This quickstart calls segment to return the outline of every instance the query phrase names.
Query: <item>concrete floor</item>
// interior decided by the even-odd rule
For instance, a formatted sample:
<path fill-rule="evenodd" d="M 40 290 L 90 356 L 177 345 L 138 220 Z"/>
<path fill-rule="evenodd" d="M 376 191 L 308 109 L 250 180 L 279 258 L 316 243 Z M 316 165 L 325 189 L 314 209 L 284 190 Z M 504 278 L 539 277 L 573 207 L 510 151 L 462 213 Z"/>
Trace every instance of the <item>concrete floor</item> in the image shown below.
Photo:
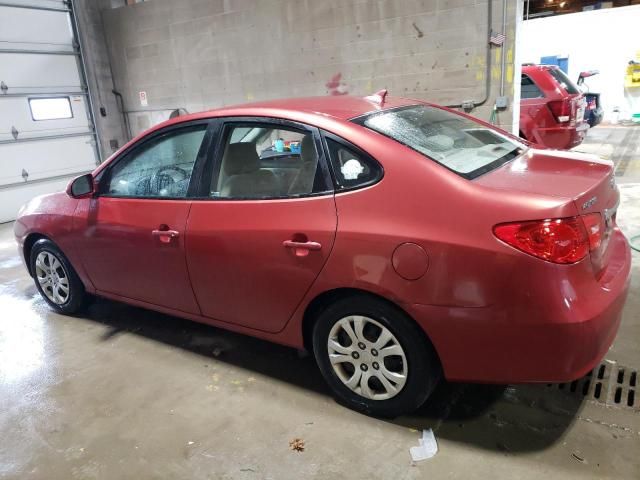
<path fill-rule="evenodd" d="M 640 410 L 605 405 L 552 386 L 487 386 L 443 384 L 418 414 L 389 421 L 370 418 L 345 409 L 332 400 L 311 358 L 300 358 L 295 351 L 209 327 L 107 301 L 97 301 L 83 317 L 65 317 L 53 314 L 39 297 L 16 252 L 10 225 L 1 225 L 0 236 L 0 479 L 170 479 L 431 478 L 564 478 L 640 478 Z M 586 151 L 597 151 L 627 164 L 618 178 L 623 198 L 618 219 L 627 233 L 640 234 L 640 156 L 626 143 L 623 150 L 606 142 L 620 142 L 636 131 L 597 127 L 581 147 Z M 640 364 L 640 253 L 634 253 L 632 288 L 619 335 L 606 359 L 639 370 Z M 408 450 L 418 443 L 419 429 L 433 427 L 440 449 L 435 458 L 413 465 Z M 296 437 L 305 440 L 305 452 L 292 452 L 288 443 Z"/>

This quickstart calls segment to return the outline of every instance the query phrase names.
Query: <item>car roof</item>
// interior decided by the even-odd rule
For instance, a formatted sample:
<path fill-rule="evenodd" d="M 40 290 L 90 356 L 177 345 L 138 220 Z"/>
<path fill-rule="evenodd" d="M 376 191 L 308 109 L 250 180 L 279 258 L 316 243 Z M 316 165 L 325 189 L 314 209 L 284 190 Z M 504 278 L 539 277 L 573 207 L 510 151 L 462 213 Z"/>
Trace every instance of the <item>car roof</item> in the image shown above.
<path fill-rule="evenodd" d="M 309 97 L 285 99 L 281 99 L 230 106 L 220 110 L 235 109 L 245 109 L 249 110 L 256 109 L 270 109 L 303 111 L 307 113 L 319 113 L 325 116 L 331 116 L 339 119 L 346 120 L 378 110 L 398 107 L 408 105 L 416 104 L 416 101 L 398 97 L 387 96 L 383 104 L 381 105 L 365 97 L 344 95 L 338 95 L 334 96 L 323 96 Z"/>
<path fill-rule="evenodd" d="M 335 96 L 322 96 L 280 99 L 226 106 L 201 112 L 182 115 L 162 122 L 140 133 L 111 155 L 108 160 L 117 156 L 142 138 L 156 131 L 170 126 L 192 121 L 221 117 L 270 117 L 312 123 L 314 119 L 319 123 L 326 123 L 327 119 L 346 121 L 365 114 L 399 107 L 422 104 L 431 105 L 430 103 L 400 97 L 386 96 L 382 104 L 363 96 L 337 95 Z M 109 161 L 105 161 L 99 166 L 94 173 L 100 172 Z"/>
<path fill-rule="evenodd" d="M 288 119 L 295 119 L 302 114 L 323 117 L 332 117 L 339 120 L 348 120 L 369 113 L 399 107 L 419 104 L 419 101 L 398 97 L 387 96 L 382 105 L 366 97 L 345 95 L 337 96 L 320 96 L 272 100 L 227 106 L 197 113 L 184 115 L 160 124 L 157 128 L 177 123 L 206 118 L 212 118 L 226 116 L 270 116 Z"/>
<path fill-rule="evenodd" d="M 541 70 L 558 69 L 559 67 L 558 65 L 542 64 L 523 64 L 522 66 L 522 70 L 526 72 L 526 71 L 537 70 Z"/>

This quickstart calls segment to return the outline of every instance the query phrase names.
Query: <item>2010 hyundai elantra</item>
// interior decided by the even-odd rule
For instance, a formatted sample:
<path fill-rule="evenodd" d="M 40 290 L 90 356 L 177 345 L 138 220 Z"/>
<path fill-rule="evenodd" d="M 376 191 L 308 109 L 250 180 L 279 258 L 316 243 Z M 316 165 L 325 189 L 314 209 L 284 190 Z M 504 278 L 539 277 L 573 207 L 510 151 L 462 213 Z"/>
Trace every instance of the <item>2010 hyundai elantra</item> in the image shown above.
<path fill-rule="evenodd" d="M 29 271 L 46 302 L 59 313 L 76 313 L 93 294 L 313 351 L 320 369 L 335 395 L 350 407 L 377 415 L 397 415 L 418 408 L 430 394 L 441 375 L 452 381 L 497 382 L 564 382 L 583 376 L 602 359 L 616 335 L 630 279 L 630 249 L 615 220 L 619 196 L 610 162 L 571 152 L 534 150 L 512 135 L 465 115 L 435 105 L 387 96 L 384 91 L 370 97 L 325 97 L 282 100 L 225 108 L 170 120 L 136 137 L 91 173 L 75 179 L 64 192 L 36 198 L 23 207 L 15 224 L 15 235 Z"/>

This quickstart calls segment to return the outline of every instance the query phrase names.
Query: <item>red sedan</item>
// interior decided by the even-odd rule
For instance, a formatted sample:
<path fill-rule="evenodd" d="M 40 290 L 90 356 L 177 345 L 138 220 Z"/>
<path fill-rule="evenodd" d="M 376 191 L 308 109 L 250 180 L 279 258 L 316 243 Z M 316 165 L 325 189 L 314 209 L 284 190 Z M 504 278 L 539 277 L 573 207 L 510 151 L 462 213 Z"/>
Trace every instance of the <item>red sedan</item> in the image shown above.
<path fill-rule="evenodd" d="M 570 149 L 582 143 L 589 128 L 589 124 L 584 118 L 585 109 L 587 105 L 584 95 L 559 67 L 550 65 L 537 65 L 527 64 L 522 66 L 520 114 L 520 136 L 541 147 L 556 149 Z"/>
<path fill-rule="evenodd" d="M 616 335 L 630 279 L 630 249 L 615 221 L 619 198 L 611 163 L 574 153 L 533 150 L 509 134 L 463 114 L 418 101 L 388 97 L 383 92 L 373 97 L 325 97 L 283 100 L 227 108 L 176 118 L 138 136 L 93 172 L 73 180 L 68 191 L 36 198 L 22 208 L 14 230 L 27 267 L 45 301 L 57 312 L 74 313 L 93 294 L 313 351 L 323 375 L 337 397 L 353 408 L 380 415 L 396 415 L 413 410 L 424 402 L 442 375 L 452 381 L 497 382 L 563 382 L 583 376 L 602 359 Z"/>

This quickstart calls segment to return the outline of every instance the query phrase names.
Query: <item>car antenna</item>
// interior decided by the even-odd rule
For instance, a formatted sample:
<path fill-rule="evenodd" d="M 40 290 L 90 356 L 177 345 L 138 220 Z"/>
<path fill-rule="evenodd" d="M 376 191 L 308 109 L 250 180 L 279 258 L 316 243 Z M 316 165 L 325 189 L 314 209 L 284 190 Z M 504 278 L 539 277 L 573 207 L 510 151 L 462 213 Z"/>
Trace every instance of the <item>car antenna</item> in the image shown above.
<path fill-rule="evenodd" d="M 387 89 L 381 89 L 373 94 L 365 97 L 366 100 L 379 104 L 381 106 L 384 104 L 386 96 L 388 92 Z"/>

